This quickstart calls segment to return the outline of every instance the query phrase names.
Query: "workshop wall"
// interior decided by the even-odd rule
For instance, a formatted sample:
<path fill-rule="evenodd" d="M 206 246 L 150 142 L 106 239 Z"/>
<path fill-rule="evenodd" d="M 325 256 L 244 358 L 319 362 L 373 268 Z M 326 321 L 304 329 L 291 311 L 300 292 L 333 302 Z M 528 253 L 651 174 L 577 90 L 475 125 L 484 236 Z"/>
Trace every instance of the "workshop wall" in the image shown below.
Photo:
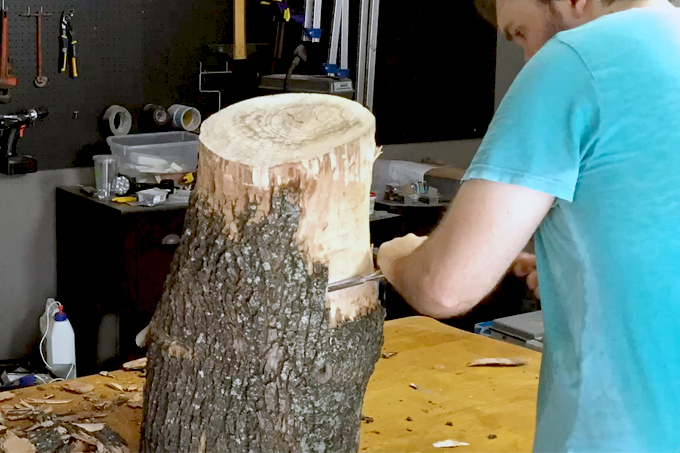
<path fill-rule="evenodd" d="M 132 110 L 152 101 L 168 106 L 176 102 L 191 104 L 203 102 L 214 104 L 214 96 L 198 96 L 197 77 L 200 45 L 231 41 L 231 0 L 131 0 L 107 2 L 100 0 L 42 0 L 4 0 L 11 13 L 10 52 L 14 75 L 20 80 L 10 104 L 0 106 L 0 115 L 43 105 L 50 110 L 50 116 L 27 131 L 26 138 L 19 142 L 19 151 L 37 157 L 40 171 L 35 174 L 12 177 L 0 176 L 0 313 L 0 360 L 20 358 L 33 350 L 39 337 L 37 320 L 43 309 L 46 298 L 57 296 L 56 273 L 55 188 L 62 185 L 92 184 L 92 168 L 76 169 L 71 167 L 92 165 L 91 155 L 108 152 L 108 148 L 97 129 L 98 118 L 110 104 L 120 104 Z M 75 8 L 73 26 L 79 43 L 78 54 L 80 78 L 74 80 L 63 74 L 57 74 L 59 21 L 62 10 Z M 39 90 L 32 85 L 36 74 L 35 20 L 19 17 L 29 5 L 33 11 L 41 7 L 53 16 L 43 19 L 44 73 L 50 78 L 48 87 Z M 73 111 L 79 111 L 78 119 L 74 119 Z"/>
<path fill-rule="evenodd" d="M 404 160 L 416 162 L 429 161 L 465 169 L 470 163 L 481 143 L 482 139 L 471 139 L 469 140 L 457 140 L 428 143 L 416 143 L 396 145 L 384 145 L 382 159 Z M 524 65 L 524 57 L 521 49 L 507 41 L 504 36 L 499 34 L 497 42 L 497 55 L 495 89 L 495 103 L 496 109 Z"/>
<path fill-rule="evenodd" d="M 0 314 L 0 360 L 20 358 L 32 351 L 38 339 L 38 318 L 44 309 L 46 299 L 57 295 L 56 266 L 56 217 L 55 190 L 57 186 L 84 184 L 92 185 L 93 179 L 92 168 L 43 171 L 21 177 L 0 177 Z M 89 266 L 93 263 L 82 263 Z"/>
<path fill-rule="evenodd" d="M 231 39 L 231 2 L 227 0 L 186 1 L 182 0 L 128 0 L 124 1 L 60 0 L 4 0 L 10 12 L 10 57 L 14 74 L 19 80 L 18 88 L 12 90 L 13 102 L 0 106 L 0 113 L 4 114 L 27 108 L 44 106 L 50 111 L 49 117 L 34 126 L 20 143 L 20 152 L 36 156 L 40 170 L 92 165 L 93 154 L 109 152 L 98 130 L 98 119 L 111 104 L 120 104 L 133 111 L 152 101 L 168 106 L 176 102 L 195 104 L 198 96 L 197 77 L 201 46 Z M 72 8 L 76 11 L 72 22 L 78 45 L 79 78 L 73 80 L 66 74 L 58 74 L 59 41 L 61 12 Z M 43 18 L 43 48 L 44 72 L 50 79 L 46 88 L 36 88 L 33 84 L 36 73 L 36 19 L 18 16 L 29 8 L 33 12 L 42 8 L 53 16 Z"/>

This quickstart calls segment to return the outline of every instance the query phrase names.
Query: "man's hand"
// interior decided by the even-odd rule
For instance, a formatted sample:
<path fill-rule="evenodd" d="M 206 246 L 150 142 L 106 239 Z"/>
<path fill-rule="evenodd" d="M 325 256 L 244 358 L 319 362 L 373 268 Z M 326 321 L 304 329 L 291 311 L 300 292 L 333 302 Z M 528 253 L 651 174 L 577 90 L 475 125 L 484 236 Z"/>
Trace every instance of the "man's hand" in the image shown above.
<path fill-rule="evenodd" d="M 536 256 L 528 253 L 522 252 L 515 260 L 511 269 L 512 273 L 519 278 L 526 278 L 527 287 L 531 290 L 538 299 L 540 299 L 540 293 L 536 263 Z"/>
<path fill-rule="evenodd" d="M 413 234 L 409 234 L 406 236 L 397 238 L 383 244 L 379 249 L 377 260 L 378 266 L 388 281 L 393 281 L 395 276 L 394 269 L 394 265 L 395 261 L 411 254 L 427 240 L 428 236 L 420 237 Z"/>

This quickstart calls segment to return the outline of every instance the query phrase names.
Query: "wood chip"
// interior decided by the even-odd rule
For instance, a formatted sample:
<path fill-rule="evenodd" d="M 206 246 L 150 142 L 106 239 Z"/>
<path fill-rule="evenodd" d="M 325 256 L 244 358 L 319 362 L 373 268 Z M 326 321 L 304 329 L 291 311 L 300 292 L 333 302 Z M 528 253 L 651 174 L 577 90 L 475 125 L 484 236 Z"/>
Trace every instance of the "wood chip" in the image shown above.
<path fill-rule="evenodd" d="M 112 374 L 106 371 L 101 371 L 99 374 L 103 376 L 108 377 L 114 379 L 116 379 L 116 377 Z"/>
<path fill-rule="evenodd" d="M 127 392 L 134 392 L 140 389 L 139 388 L 139 387 L 135 385 L 129 385 L 123 388 Z"/>
<path fill-rule="evenodd" d="M 95 409 L 100 411 L 104 411 L 111 408 L 113 405 L 113 403 L 109 401 L 105 401 L 103 402 L 95 403 L 94 405 Z"/>
<path fill-rule="evenodd" d="M 10 391 L 6 391 L 8 392 L 4 392 L 0 393 L 0 402 L 6 401 L 15 397 L 16 395 L 16 394 Z"/>
<path fill-rule="evenodd" d="M 89 448 L 88 444 L 80 440 L 78 440 L 74 443 L 74 447 L 71 449 L 71 453 L 82 453 L 86 452 Z"/>
<path fill-rule="evenodd" d="M 139 359 L 128 362 L 123 365 L 123 369 L 127 371 L 134 370 L 141 370 L 146 368 L 147 364 L 147 358 L 145 357 L 140 359 Z"/>
<path fill-rule="evenodd" d="M 414 383 L 410 383 L 409 386 L 410 387 L 416 390 L 419 390 L 419 386 L 418 385 Z"/>
<path fill-rule="evenodd" d="M 115 389 L 121 392 L 123 392 L 125 391 L 123 387 L 116 383 L 110 382 L 105 385 L 111 388 Z"/>
<path fill-rule="evenodd" d="M 30 410 L 35 410 L 36 408 L 28 403 L 22 399 L 21 398 L 20 403 L 21 405 Z"/>
<path fill-rule="evenodd" d="M 13 432 L 9 431 L 2 445 L 4 452 L 9 453 L 35 453 L 36 449 L 34 445 L 28 440 L 17 437 Z"/>
<path fill-rule="evenodd" d="M 72 393 L 81 394 L 85 394 L 91 392 L 95 389 L 94 385 L 84 382 L 74 381 L 66 384 L 61 388 Z"/>
<path fill-rule="evenodd" d="M 440 441 L 433 444 L 433 447 L 438 448 L 454 448 L 464 446 L 469 446 L 469 444 L 467 443 L 449 439 L 449 440 Z"/>
<path fill-rule="evenodd" d="M 71 402 L 73 401 L 71 400 L 62 400 L 48 399 L 42 400 L 30 398 L 26 398 L 29 403 L 38 404 L 67 404 Z"/>
<path fill-rule="evenodd" d="M 468 367 L 516 367 L 525 365 L 528 362 L 524 359 L 492 358 L 485 358 L 476 360 L 468 364 Z"/>
<path fill-rule="evenodd" d="M 128 407 L 135 408 L 143 408 L 143 397 L 140 393 L 136 393 L 127 403 Z"/>
<path fill-rule="evenodd" d="M 0 425 L 0 434 L 3 434 L 7 429 L 4 425 Z"/>
<path fill-rule="evenodd" d="M 388 359 L 393 357 L 397 355 L 399 353 L 397 352 L 385 352 L 381 355 L 383 359 Z"/>
<path fill-rule="evenodd" d="M 84 424 L 80 423 L 74 423 L 74 425 L 87 431 L 91 433 L 95 432 L 100 431 L 105 427 L 105 423 L 88 423 Z"/>

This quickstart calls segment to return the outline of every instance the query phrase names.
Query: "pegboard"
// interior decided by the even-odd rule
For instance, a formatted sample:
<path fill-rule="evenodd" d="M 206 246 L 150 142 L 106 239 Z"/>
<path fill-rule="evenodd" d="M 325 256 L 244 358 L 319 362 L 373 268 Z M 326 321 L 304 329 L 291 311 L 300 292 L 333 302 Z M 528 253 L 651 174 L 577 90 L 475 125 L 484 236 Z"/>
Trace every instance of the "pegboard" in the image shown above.
<path fill-rule="evenodd" d="M 201 45 L 230 41 L 231 3 L 227 0 L 188 1 L 184 0 L 67 0 L 5 0 L 10 22 L 10 60 L 13 75 L 18 78 L 18 86 L 12 90 L 12 103 L 0 105 L 0 115 L 29 108 L 46 107 L 50 115 L 26 131 L 26 137 L 19 142 L 19 153 L 36 156 L 40 170 L 92 165 L 93 154 L 108 153 L 108 147 L 98 131 L 98 122 L 103 111 L 114 103 L 134 111 L 151 102 L 168 106 L 173 103 L 195 104 L 198 96 L 196 84 Z M 72 24 L 77 42 L 79 78 L 73 79 L 67 74 L 58 74 L 59 41 L 61 12 L 75 10 Z M 33 13 L 42 10 L 52 16 L 43 18 L 43 74 L 50 78 L 46 88 L 36 88 L 33 83 L 37 72 L 36 19 L 19 16 L 29 7 Z"/>

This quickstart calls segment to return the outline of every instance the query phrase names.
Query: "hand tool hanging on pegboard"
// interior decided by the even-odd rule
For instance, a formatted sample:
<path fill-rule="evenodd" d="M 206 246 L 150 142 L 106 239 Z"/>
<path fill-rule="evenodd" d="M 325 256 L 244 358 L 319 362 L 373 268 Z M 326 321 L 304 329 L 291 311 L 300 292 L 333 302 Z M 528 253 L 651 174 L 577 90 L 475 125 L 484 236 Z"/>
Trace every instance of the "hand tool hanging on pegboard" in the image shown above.
<path fill-rule="evenodd" d="M 0 13 L 2 18 L 1 25 L 1 39 L 0 62 L 0 103 L 7 103 L 11 101 L 11 95 L 9 90 L 17 86 L 17 79 L 10 75 L 11 69 L 9 62 L 9 27 L 8 10 L 6 9 L 4 0 L 2 2 Z"/>
<path fill-rule="evenodd" d="M 21 14 L 21 16 L 30 18 L 35 16 L 36 20 L 36 29 L 37 65 L 37 74 L 34 81 L 34 85 L 39 88 L 47 86 L 49 79 L 44 75 L 42 70 L 43 64 L 42 41 L 42 22 L 43 17 L 48 17 L 52 14 L 44 13 L 42 6 L 39 12 L 35 13 L 31 13 L 31 9 L 29 6 L 26 14 Z"/>
<path fill-rule="evenodd" d="M 73 28 L 71 24 L 75 10 L 71 10 L 62 12 L 61 21 L 60 50 L 59 65 L 60 63 L 59 72 L 62 73 L 66 73 L 70 63 L 70 75 L 73 79 L 78 77 L 77 57 L 76 50 L 77 42 L 74 37 Z"/>

